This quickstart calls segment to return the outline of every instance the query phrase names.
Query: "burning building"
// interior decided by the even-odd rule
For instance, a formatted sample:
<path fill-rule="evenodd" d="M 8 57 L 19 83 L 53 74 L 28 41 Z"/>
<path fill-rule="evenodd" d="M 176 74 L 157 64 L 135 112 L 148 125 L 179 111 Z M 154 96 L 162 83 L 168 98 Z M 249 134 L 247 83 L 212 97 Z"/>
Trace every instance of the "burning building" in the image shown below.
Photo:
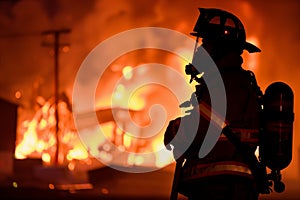
<path fill-rule="evenodd" d="M 137 50 L 121 55 L 108 65 L 97 85 L 95 93 L 95 104 L 82 108 L 72 96 L 77 73 L 88 54 L 99 44 L 121 32 L 142 27 L 163 27 L 178 31 L 188 36 L 192 29 L 198 16 L 198 7 L 218 7 L 232 12 L 241 18 L 246 28 L 248 40 L 261 47 L 262 53 L 258 55 L 244 54 L 244 67 L 255 72 L 262 90 L 272 82 L 280 80 L 286 82 L 293 88 L 295 95 L 295 110 L 296 116 L 294 128 L 293 159 L 291 164 L 283 173 L 293 184 L 299 181 L 299 126 L 297 120 L 298 107 L 297 102 L 299 89 L 297 52 L 299 51 L 299 26 L 297 22 L 299 14 L 299 1 L 273 1 L 255 2 L 244 0 L 238 0 L 230 2 L 208 1 L 167 1 L 163 0 L 138 2 L 133 0 L 118 2 L 103 0 L 99 1 L 93 0 L 72 2 L 68 1 L 54 1 L 46 0 L 40 1 L 9 0 L 0 2 L 0 48 L 0 96 L 19 105 L 18 124 L 14 155 L 16 159 L 38 158 L 43 160 L 44 165 L 51 166 L 57 161 L 60 165 L 68 166 L 69 170 L 76 170 L 76 166 L 87 165 L 89 169 L 94 159 L 110 163 L 115 162 L 124 166 L 131 165 L 148 166 L 160 168 L 173 162 L 172 155 L 164 153 L 146 157 L 134 154 L 144 152 L 156 152 L 163 148 L 162 134 L 169 120 L 182 114 L 178 106 L 181 102 L 176 97 L 167 87 L 150 83 L 152 78 L 169 86 L 181 87 L 171 71 L 162 71 L 163 67 L 152 64 L 158 63 L 169 67 L 180 74 L 184 74 L 184 65 L 188 61 L 164 50 L 147 49 Z M 54 53 L 53 48 L 43 46 L 42 42 L 51 38 L 41 34 L 47 30 L 59 30 L 63 28 L 71 28 L 71 33 L 61 35 L 60 41 L 62 45 L 59 52 L 59 93 L 58 109 L 59 117 L 55 118 L 54 72 L 53 67 Z M 88 72 L 86 83 L 96 78 L 97 68 Z M 180 51 L 187 57 L 194 53 L 182 44 Z M 124 47 L 125 42 L 111 47 L 110 53 Z M 126 158 L 115 152 L 115 148 L 129 153 Z M 145 36 L 145 43 L 153 43 L 157 40 L 150 36 Z M 76 126 L 73 118 L 82 120 L 81 126 Z M 147 131 L 156 133 L 151 137 L 143 137 L 143 134 L 148 135 Z M 97 121 L 90 121 L 92 115 L 97 115 Z M 59 118 L 59 129 L 54 128 Z M 148 85 L 140 84 L 148 79 Z M 152 106 L 159 103 L 160 107 Z M 190 97 L 187 91 L 186 98 Z"/>

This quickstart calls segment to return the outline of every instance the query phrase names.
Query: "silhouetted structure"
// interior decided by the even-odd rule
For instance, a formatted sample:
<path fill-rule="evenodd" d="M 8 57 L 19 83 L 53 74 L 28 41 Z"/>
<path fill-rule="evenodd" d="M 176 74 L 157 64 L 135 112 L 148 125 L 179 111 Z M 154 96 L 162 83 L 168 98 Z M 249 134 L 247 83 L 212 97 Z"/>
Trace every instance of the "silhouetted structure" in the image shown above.
<path fill-rule="evenodd" d="M 8 101 L 0 98 L 0 111 L 1 109 L 0 118 L 0 137 L 1 135 L 0 144 L 0 175 L 4 174 L 8 176 L 12 175 L 13 171 L 13 163 L 15 147 L 16 136 L 17 124 L 17 113 L 18 105 Z"/>

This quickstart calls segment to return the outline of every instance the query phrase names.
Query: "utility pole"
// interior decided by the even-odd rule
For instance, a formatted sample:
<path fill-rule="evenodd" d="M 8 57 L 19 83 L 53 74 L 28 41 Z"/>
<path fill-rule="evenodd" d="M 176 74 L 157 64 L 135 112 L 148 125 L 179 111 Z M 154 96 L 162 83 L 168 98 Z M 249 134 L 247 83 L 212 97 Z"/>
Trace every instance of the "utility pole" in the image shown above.
<path fill-rule="evenodd" d="M 59 154 L 59 142 L 60 144 L 59 135 L 59 116 L 58 112 L 59 92 L 59 50 L 60 46 L 64 46 L 67 44 L 62 45 L 61 43 L 60 45 L 60 35 L 63 34 L 67 34 L 71 32 L 71 30 L 69 29 L 62 29 L 58 30 L 50 30 L 42 32 L 42 35 L 53 35 L 54 37 L 54 42 L 52 43 L 44 43 L 41 45 L 46 46 L 52 46 L 54 50 L 54 100 L 55 118 L 56 122 L 55 127 L 56 146 L 55 157 L 55 165 L 59 164 L 58 160 Z"/>

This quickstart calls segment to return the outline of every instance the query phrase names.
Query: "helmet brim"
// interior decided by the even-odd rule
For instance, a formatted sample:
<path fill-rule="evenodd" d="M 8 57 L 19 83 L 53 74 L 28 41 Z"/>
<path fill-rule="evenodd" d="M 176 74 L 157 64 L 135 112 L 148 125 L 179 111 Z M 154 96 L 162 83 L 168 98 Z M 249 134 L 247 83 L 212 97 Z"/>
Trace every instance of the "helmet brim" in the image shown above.
<path fill-rule="evenodd" d="M 256 46 L 248 42 L 245 42 L 244 45 L 244 47 L 242 47 L 250 53 L 261 52 L 261 49 L 260 49 Z"/>
<path fill-rule="evenodd" d="M 248 42 L 244 42 L 243 46 L 242 44 L 244 50 L 246 50 L 250 53 L 262 52 L 261 51 L 261 49 L 254 45 Z M 190 33 L 190 35 L 198 37 L 202 37 L 198 34 L 200 33 L 195 32 L 191 32 L 193 33 Z"/>

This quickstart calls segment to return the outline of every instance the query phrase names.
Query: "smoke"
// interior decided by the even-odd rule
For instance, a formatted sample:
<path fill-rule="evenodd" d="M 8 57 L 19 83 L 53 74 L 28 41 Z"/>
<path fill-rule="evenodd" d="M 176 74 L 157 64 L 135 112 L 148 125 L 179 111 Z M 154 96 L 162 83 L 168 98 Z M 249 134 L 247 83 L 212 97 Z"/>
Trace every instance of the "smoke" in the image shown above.
<path fill-rule="evenodd" d="M 19 90 L 23 96 L 16 102 L 26 106 L 30 105 L 29 101 L 37 95 L 41 95 L 49 98 L 53 93 L 53 70 L 54 66 L 53 47 L 46 47 L 41 44 L 46 38 L 40 34 L 44 31 L 54 29 L 58 29 L 66 27 L 71 27 L 93 9 L 94 5 L 94 1 L 80 1 L 76 4 L 72 4 L 67 1 L 39 1 L 26 0 L 22 1 L 1 1 L 1 11 L 5 11 L 0 13 L 0 52 L 1 64 L 0 87 L 1 89 L 0 96 L 11 101 L 16 101 L 14 94 Z M 62 43 L 69 42 L 69 38 L 65 36 L 61 38 Z M 61 68 L 65 68 L 64 63 L 59 63 Z M 62 72 L 60 79 L 65 79 Z M 63 61 L 63 54 L 60 61 Z M 63 89 L 66 86 L 62 84 Z"/>

